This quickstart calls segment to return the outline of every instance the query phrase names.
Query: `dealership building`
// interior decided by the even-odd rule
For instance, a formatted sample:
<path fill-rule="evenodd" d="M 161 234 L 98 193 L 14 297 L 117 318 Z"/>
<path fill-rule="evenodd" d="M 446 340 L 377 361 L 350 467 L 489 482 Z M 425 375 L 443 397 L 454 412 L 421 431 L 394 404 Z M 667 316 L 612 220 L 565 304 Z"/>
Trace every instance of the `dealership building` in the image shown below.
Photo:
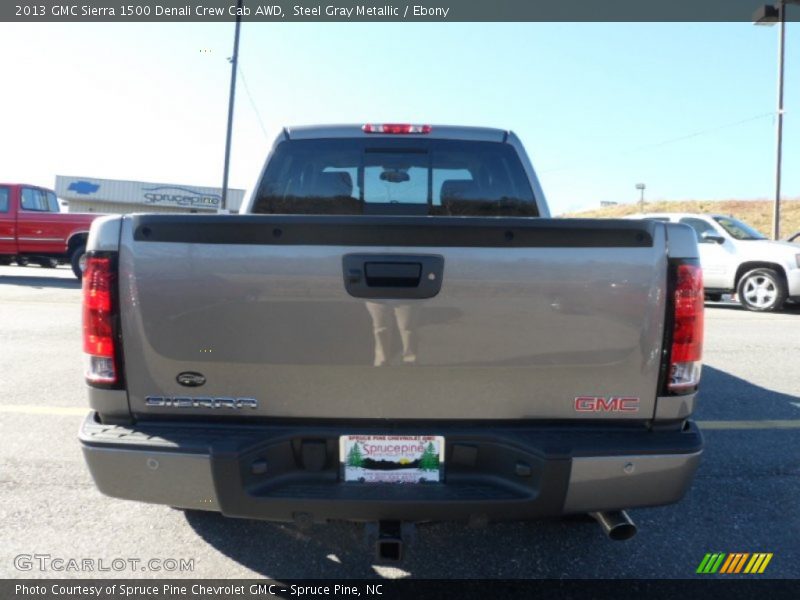
<path fill-rule="evenodd" d="M 56 175 L 55 191 L 57 196 L 68 203 L 68 212 L 77 213 L 88 213 L 92 212 L 112 214 L 119 214 L 139 212 L 194 213 L 216 213 L 221 207 L 222 189 L 188 185 L 104 179 Z M 244 190 L 228 188 L 227 209 L 232 212 L 237 212 L 243 201 L 245 194 Z"/>

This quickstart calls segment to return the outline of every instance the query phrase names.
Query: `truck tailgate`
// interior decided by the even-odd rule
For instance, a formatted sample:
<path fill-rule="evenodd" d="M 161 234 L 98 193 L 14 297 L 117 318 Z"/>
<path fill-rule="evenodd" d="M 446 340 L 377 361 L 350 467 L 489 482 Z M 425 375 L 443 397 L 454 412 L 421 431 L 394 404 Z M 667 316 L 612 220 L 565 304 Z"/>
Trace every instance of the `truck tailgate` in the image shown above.
<path fill-rule="evenodd" d="M 653 416 L 659 376 L 666 300 L 667 258 L 664 225 L 657 222 L 479 218 L 137 215 L 124 219 L 119 258 L 123 350 L 130 409 L 139 419 L 178 415 L 360 419 L 569 419 L 580 418 L 647 419 Z M 356 263 L 372 265 L 384 297 L 354 297 L 346 288 L 360 276 L 344 258 L 355 256 Z M 634 398 L 625 411 L 610 409 L 589 413 L 575 408 L 578 397 Z M 236 409 L 208 398 L 256 399 Z M 430 298 L 409 288 L 441 285 Z M 431 275 L 423 259 L 437 260 L 441 271 Z M 180 373 L 199 374 L 191 381 L 177 382 Z M 409 283 L 421 263 L 418 286 Z"/>

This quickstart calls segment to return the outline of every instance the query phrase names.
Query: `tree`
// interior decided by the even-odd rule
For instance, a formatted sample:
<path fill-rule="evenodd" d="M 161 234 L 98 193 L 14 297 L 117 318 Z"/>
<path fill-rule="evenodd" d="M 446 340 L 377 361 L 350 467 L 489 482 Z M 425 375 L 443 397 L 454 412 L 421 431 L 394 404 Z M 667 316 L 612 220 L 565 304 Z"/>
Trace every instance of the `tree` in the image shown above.
<path fill-rule="evenodd" d="M 433 471 L 439 469 L 439 458 L 435 448 L 432 442 L 429 442 L 420 459 L 419 465 L 419 469 L 425 471 Z"/>
<path fill-rule="evenodd" d="M 361 452 L 359 444 L 356 442 L 351 448 L 348 454 L 347 461 L 347 465 L 353 467 L 362 467 L 364 460 L 363 456 Z"/>

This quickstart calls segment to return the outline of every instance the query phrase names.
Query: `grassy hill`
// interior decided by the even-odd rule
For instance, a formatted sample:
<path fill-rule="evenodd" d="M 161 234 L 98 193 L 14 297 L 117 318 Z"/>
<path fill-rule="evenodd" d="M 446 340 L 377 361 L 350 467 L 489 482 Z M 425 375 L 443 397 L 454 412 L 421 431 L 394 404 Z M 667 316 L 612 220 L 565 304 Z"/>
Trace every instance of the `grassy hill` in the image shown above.
<path fill-rule="evenodd" d="M 729 215 L 741 220 L 770 237 L 772 226 L 772 218 L 773 202 L 764 200 L 730 200 L 716 201 L 688 200 L 686 201 L 658 201 L 645 203 L 645 212 L 680 212 L 707 213 Z M 615 218 L 639 213 L 639 203 L 633 204 L 622 204 L 579 212 L 565 214 L 559 216 L 574 218 Z M 781 201 L 781 237 L 785 238 L 800 230 L 800 199 Z"/>

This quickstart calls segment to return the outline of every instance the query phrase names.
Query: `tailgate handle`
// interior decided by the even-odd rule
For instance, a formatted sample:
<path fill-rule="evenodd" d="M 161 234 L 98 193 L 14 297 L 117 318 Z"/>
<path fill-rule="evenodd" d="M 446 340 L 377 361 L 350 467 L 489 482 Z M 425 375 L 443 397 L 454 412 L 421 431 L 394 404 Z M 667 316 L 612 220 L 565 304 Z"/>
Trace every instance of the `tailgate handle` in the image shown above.
<path fill-rule="evenodd" d="M 359 298 L 383 298 L 387 299 L 422 298 L 430 298 L 437 295 L 441 288 L 444 264 L 444 258 L 439 255 L 389 255 L 367 254 L 348 254 L 343 257 L 343 271 L 345 288 L 350 295 Z"/>
<path fill-rule="evenodd" d="M 367 286 L 372 287 L 415 287 L 419 286 L 422 267 L 421 263 L 366 262 L 364 266 L 365 277 Z"/>

